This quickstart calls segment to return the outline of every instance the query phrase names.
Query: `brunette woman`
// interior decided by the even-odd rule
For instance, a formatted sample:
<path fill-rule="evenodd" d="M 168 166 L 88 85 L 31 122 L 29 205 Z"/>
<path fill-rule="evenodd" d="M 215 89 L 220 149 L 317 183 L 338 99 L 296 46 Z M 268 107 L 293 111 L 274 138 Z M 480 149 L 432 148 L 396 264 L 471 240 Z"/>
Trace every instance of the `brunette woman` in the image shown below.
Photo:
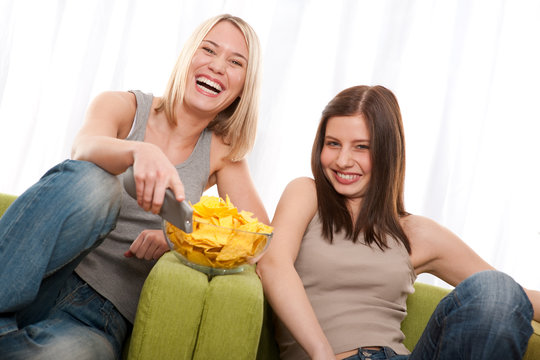
<path fill-rule="evenodd" d="M 540 318 L 540 293 L 523 289 L 508 276 L 493 269 L 454 234 L 430 219 L 407 213 L 403 201 L 403 188 L 405 171 L 405 146 L 402 120 L 397 100 L 391 91 L 381 86 L 357 86 L 341 91 L 324 109 L 312 150 L 312 170 L 314 178 L 297 178 L 287 186 L 277 207 L 273 221 L 274 233 L 272 244 L 257 266 L 266 295 L 278 319 L 276 335 L 283 359 L 493 359 L 506 358 L 521 359 L 532 331 L 531 322 L 534 308 L 536 321 Z M 432 273 L 456 288 L 442 300 L 412 354 L 403 345 L 404 336 L 399 326 L 406 315 L 406 302 L 418 274 Z"/>

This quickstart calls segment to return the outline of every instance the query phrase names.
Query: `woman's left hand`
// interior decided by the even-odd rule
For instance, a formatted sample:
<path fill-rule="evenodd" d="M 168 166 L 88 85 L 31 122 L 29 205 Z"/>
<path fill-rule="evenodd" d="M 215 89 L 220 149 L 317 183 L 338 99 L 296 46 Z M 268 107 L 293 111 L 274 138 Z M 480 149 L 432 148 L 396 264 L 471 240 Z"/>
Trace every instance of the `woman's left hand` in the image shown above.
<path fill-rule="evenodd" d="M 123 255 L 127 257 L 135 257 L 139 259 L 152 260 L 158 260 L 165 252 L 169 251 L 169 247 L 167 243 L 162 230 L 143 230 L 131 245 L 128 251 Z"/>

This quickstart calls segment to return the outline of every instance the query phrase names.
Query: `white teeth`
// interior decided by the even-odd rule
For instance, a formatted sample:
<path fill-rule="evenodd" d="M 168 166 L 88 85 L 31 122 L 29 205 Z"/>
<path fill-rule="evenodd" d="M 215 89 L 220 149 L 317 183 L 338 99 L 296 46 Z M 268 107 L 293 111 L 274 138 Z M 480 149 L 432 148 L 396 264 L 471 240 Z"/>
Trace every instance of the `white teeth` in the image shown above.
<path fill-rule="evenodd" d="M 356 175 L 349 175 L 338 172 L 337 173 L 338 177 L 339 177 L 346 180 L 352 180 L 354 179 Z"/>
<path fill-rule="evenodd" d="M 222 91 L 222 88 L 220 84 L 213 81 L 205 77 L 199 77 L 195 80 L 197 81 L 197 86 L 202 89 L 209 92 L 216 94 L 217 94 Z M 208 86 L 203 86 L 198 83 L 203 83 L 207 85 Z"/>

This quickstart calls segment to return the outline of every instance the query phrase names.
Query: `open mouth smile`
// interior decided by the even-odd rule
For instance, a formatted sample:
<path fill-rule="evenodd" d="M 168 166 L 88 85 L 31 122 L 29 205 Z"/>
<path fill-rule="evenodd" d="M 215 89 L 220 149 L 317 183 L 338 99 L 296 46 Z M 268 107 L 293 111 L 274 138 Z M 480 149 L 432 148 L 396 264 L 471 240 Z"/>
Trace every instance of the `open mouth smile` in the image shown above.
<path fill-rule="evenodd" d="M 335 171 L 337 181 L 344 184 L 349 184 L 354 182 L 360 178 L 360 175 L 358 174 L 348 174 L 337 171 Z"/>
<path fill-rule="evenodd" d="M 222 92 L 224 88 L 223 87 L 220 83 L 213 81 L 208 78 L 203 76 L 200 76 L 196 78 L 196 80 L 197 88 L 201 90 L 203 92 L 211 95 L 216 96 L 221 92 Z"/>

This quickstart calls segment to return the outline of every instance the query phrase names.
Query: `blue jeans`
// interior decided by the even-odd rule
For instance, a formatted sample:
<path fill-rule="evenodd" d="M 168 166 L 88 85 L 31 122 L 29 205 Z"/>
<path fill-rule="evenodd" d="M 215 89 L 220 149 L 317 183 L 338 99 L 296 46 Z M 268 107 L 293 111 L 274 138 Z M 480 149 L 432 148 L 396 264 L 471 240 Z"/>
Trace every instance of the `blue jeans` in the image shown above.
<path fill-rule="evenodd" d="M 115 226 L 121 202 L 121 186 L 117 178 L 90 162 L 67 160 L 53 168 L 14 202 L 0 219 L 0 303 L 0 353 L 10 359 L 50 358 L 62 359 L 62 351 L 66 350 L 64 358 L 89 358 L 111 359 L 118 356 L 129 325 L 112 305 L 72 273 L 82 258 L 101 243 L 105 237 Z M 116 332 L 111 336 L 107 332 L 112 329 Z M 88 349 L 94 354 L 88 356 Z"/>
<path fill-rule="evenodd" d="M 344 360 L 384 360 L 388 359 L 397 360 L 408 359 L 408 355 L 398 355 L 389 347 L 382 347 L 378 350 L 370 349 L 364 349 L 362 348 L 358 349 L 358 353 L 354 355 L 348 357 Z"/>
<path fill-rule="evenodd" d="M 531 324 L 533 313 L 532 305 L 522 288 L 509 276 L 497 271 L 484 271 L 473 275 L 462 282 L 440 302 L 431 317 L 421 337 L 410 355 L 396 355 L 390 348 L 383 348 L 378 351 L 359 350 L 358 354 L 347 358 L 349 360 L 369 359 L 416 360 L 452 360 L 469 359 L 473 360 L 514 359 L 522 359 L 533 331 Z"/>

